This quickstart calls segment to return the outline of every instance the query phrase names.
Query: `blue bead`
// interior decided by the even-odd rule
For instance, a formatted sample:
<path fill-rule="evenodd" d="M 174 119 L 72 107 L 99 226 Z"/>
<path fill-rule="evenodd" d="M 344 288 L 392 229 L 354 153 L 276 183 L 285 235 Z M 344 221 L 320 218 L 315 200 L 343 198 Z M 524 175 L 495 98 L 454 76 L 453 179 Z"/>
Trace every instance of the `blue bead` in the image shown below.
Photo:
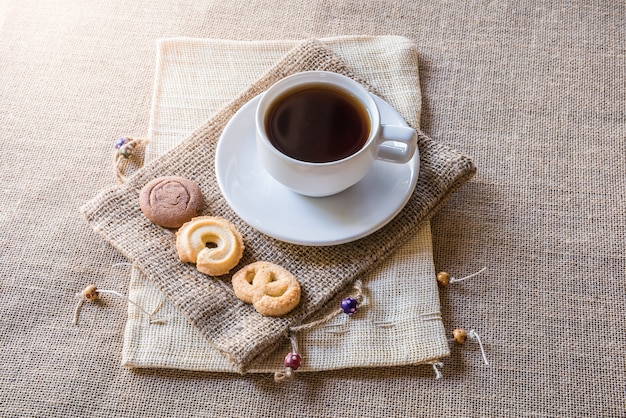
<path fill-rule="evenodd" d="M 128 139 L 124 137 L 122 138 L 120 138 L 115 141 L 115 148 L 118 149 L 127 142 L 128 142 Z"/>
<path fill-rule="evenodd" d="M 341 304 L 342 309 L 346 314 L 350 315 L 354 314 L 357 310 L 358 306 L 358 302 L 353 298 L 348 297 L 343 300 Z"/>

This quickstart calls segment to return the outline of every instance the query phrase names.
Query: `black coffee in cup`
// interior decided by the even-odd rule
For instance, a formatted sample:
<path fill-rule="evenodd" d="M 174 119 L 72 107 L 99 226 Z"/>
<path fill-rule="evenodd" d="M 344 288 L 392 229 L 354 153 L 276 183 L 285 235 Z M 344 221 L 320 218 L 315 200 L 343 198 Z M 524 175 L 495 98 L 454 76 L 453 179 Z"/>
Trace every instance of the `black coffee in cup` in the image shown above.
<path fill-rule="evenodd" d="M 294 159 L 307 162 L 322 163 L 340 160 L 358 152 L 365 144 L 370 134 L 370 125 L 368 112 L 361 103 L 347 93 L 331 85 L 320 83 L 290 90 L 275 99 L 269 107 L 265 121 L 265 129 L 268 137 L 273 146 L 284 154 Z"/>

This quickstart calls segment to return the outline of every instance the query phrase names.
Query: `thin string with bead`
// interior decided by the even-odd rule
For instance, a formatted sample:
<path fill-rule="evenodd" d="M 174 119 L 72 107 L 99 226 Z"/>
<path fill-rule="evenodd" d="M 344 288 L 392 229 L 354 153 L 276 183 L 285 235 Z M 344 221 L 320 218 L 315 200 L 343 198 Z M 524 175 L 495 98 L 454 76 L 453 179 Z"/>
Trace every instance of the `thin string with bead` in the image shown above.
<path fill-rule="evenodd" d="M 293 372 L 300 367 L 302 362 L 302 358 L 299 353 L 298 344 L 297 339 L 293 333 L 289 333 L 288 336 L 292 346 L 292 351 L 287 354 L 284 360 L 284 369 L 275 373 L 274 378 L 276 382 L 280 382 L 293 379 Z"/>
<path fill-rule="evenodd" d="M 460 282 L 469 279 L 478 275 L 484 272 L 488 267 L 483 267 L 482 269 L 474 273 L 467 276 L 461 278 L 457 278 L 444 271 L 437 273 L 436 278 L 437 281 L 440 286 L 445 287 L 451 284 Z"/>
<path fill-rule="evenodd" d="M 464 344 L 468 338 L 469 338 L 478 342 L 482 355 L 483 360 L 486 365 L 489 365 L 482 342 L 478 334 L 474 329 L 467 332 L 463 328 L 459 328 L 452 331 L 453 337 L 450 341 L 454 341 L 458 344 Z M 440 287 L 446 287 L 451 284 L 460 282 L 478 276 L 488 269 L 485 267 L 476 272 L 461 278 L 457 278 L 444 271 L 437 273 L 436 280 Z M 439 369 L 444 364 L 440 362 L 432 362 L 432 366 L 436 374 L 436 379 L 440 379 L 443 375 Z M 441 319 L 440 313 L 434 313 L 422 314 L 421 316 L 423 320 L 430 320 Z"/>
<path fill-rule="evenodd" d="M 95 284 L 89 284 L 83 291 L 83 292 L 76 295 L 79 300 L 74 313 L 74 325 L 78 325 L 79 318 L 82 307 L 85 302 L 98 302 L 100 299 L 100 294 L 110 294 L 124 299 L 128 302 L 136 306 L 143 313 L 148 316 L 150 324 L 163 324 L 167 321 L 164 319 L 153 318 L 163 305 L 163 303 L 159 304 L 153 313 L 148 312 L 135 302 L 118 292 L 113 290 L 108 290 L 98 289 Z"/>
<path fill-rule="evenodd" d="M 310 330 L 314 328 L 328 323 L 339 315 L 343 313 L 349 316 L 354 315 L 360 306 L 366 302 L 362 282 L 358 279 L 353 286 L 355 294 L 342 300 L 340 307 L 330 312 L 322 318 L 302 325 L 294 326 L 289 328 L 288 337 L 292 346 L 292 350 L 285 358 L 283 364 L 285 369 L 275 372 L 274 377 L 275 381 L 280 382 L 293 379 L 294 375 L 294 371 L 300 367 L 303 359 L 299 353 L 296 334 L 297 332 Z"/>
<path fill-rule="evenodd" d="M 148 140 L 143 138 L 139 138 L 121 137 L 114 142 L 115 151 L 115 170 L 116 176 L 121 183 L 125 182 L 128 176 L 143 166 L 145 155 L 145 150 Z"/>
<path fill-rule="evenodd" d="M 473 329 L 467 331 L 462 328 L 457 328 L 452 331 L 453 338 L 451 340 L 458 344 L 463 345 L 469 339 L 477 342 L 481 351 L 483 361 L 485 365 L 489 365 L 485 351 L 480 337 L 478 333 Z"/>
<path fill-rule="evenodd" d="M 342 313 L 344 313 L 350 316 L 354 315 L 360 306 L 364 305 L 366 301 L 363 289 L 362 281 L 358 280 L 354 283 L 353 287 L 355 294 L 342 300 L 341 307 L 335 309 L 322 318 L 308 323 L 296 326 L 290 327 L 290 332 L 297 332 L 309 330 L 321 325 L 326 324 Z"/>

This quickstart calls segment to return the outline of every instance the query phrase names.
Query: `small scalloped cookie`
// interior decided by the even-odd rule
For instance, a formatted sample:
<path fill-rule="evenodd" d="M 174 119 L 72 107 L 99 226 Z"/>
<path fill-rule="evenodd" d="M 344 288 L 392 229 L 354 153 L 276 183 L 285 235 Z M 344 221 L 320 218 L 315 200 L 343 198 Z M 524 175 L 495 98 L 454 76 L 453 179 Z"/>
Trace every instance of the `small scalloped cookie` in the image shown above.
<path fill-rule="evenodd" d="M 244 302 L 252 304 L 259 313 L 266 316 L 283 316 L 292 310 L 300 303 L 301 291 L 300 285 L 294 275 L 282 267 L 272 263 L 263 261 L 259 261 L 245 266 L 233 275 L 232 282 L 235 295 Z"/>
<path fill-rule="evenodd" d="M 239 263 L 244 251 L 244 243 L 241 235 L 233 223 L 223 218 L 211 216 L 201 216 L 192 219 L 184 224 L 176 233 L 176 246 L 179 258 L 183 262 L 195 263 L 198 270 L 206 275 L 217 276 L 226 274 Z"/>

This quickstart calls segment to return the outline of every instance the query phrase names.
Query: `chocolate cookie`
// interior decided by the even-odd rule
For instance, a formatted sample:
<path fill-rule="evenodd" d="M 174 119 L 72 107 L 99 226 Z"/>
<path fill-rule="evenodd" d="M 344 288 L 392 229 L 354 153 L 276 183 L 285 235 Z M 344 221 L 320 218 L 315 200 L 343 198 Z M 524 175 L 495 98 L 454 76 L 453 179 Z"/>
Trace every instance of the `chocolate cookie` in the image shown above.
<path fill-rule="evenodd" d="M 197 184 L 185 178 L 174 176 L 158 177 L 146 184 L 141 190 L 139 199 L 140 207 L 145 216 L 151 221 L 156 224 L 168 228 L 178 228 L 191 219 L 197 216 L 201 213 L 203 205 L 203 196 Z"/>

